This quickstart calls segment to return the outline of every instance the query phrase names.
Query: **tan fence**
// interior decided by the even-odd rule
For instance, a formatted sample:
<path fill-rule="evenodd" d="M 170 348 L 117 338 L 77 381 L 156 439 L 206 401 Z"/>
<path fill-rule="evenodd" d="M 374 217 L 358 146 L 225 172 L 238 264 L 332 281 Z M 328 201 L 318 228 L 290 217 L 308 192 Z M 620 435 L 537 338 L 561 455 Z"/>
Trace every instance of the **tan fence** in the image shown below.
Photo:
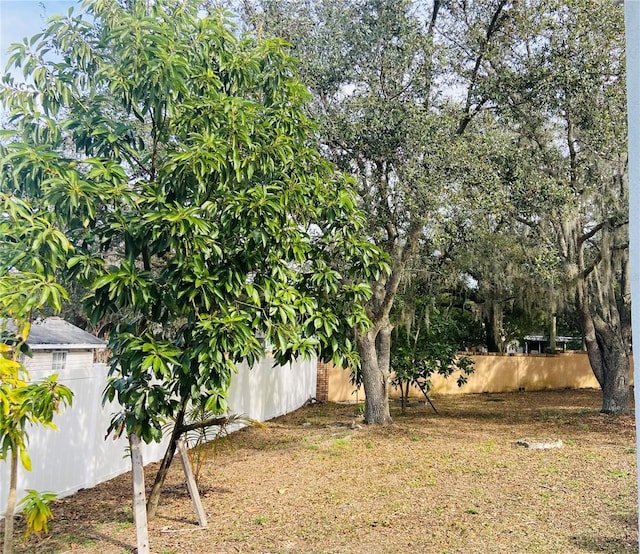
<path fill-rule="evenodd" d="M 432 393 L 437 394 L 491 393 L 525 390 L 529 391 L 551 389 L 578 388 L 598 388 L 598 383 L 593 374 L 586 353 L 582 352 L 568 352 L 555 355 L 508 354 L 504 355 L 488 354 L 471 356 L 474 362 L 475 372 L 468 378 L 468 382 L 459 388 L 456 383 L 458 374 L 454 374 L 447 379 L 435 374 L 432 379 Z M 326 393 L 318 391 L 318 399 L 337 402 L 364 400 L 364 390 L 356 391 L 349 379 L 349 372 L 332 366 L 319 366 L 318 384 L 326 380 Z M 416 388 L 410 390 L 410 396 L 422 397 L 422 393 Z M 399 397 L 399 391 L 391 387 L 391 397 Z M 633 375 L 633 362 L 631 361 L 631 378 Z"/>

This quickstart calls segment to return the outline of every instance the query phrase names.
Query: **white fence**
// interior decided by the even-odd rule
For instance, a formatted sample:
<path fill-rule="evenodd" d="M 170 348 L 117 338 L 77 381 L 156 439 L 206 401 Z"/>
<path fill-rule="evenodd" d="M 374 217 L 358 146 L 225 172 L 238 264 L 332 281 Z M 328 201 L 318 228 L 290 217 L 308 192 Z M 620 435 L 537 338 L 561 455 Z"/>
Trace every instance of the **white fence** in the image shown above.
<path fill-rule="evenodd" d="M 35 427 L 30 430 L 29 452 L 32 459 L 32 471 L 28 472 L 19 466 L 18 499 L 23 498 L 26 489 L 56 492 L 60 497 L 72 494 L 82 488 L 88 488 L 130 470 L 130 461 L 126 454 L 128 443 L 124 437 L 116 440 L 104 437 L 112 414 L 116 409 L 112 406 L 102 406 L 101 397 L 106 383 L 107 369 L 103 364 L 74 370 L 68 374 L 60 376 L 59 380 L 74 391 L 73 405 L 55 418 L 57 431 Z M 310 397 L 315 396 L 317 373 L 315 359 L 281 366 L 273 366 L 273 360 L 266 358 L 251 369 L 245 364 L 241 365 L 232 380 L 228 398 L 230 413 L 241 414 L 262 421 L 293 411 L 304 404 Z M 9 463 L 0 461 L 0 515 L 4 510 L 8 493 Z M 166 447 L 166 442 L 144 446 L 143 453 L 145 464 L 162 459 Z M 37 380 L 46 375 L 41 372 L 31 372 L 32 379 Z"/>

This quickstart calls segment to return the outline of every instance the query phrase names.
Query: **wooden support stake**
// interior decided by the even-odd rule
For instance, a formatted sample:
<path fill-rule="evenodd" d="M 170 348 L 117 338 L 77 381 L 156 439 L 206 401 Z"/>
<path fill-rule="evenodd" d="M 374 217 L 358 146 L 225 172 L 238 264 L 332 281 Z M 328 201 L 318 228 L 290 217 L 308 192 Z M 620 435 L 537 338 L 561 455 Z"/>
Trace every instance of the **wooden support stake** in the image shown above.
<path fill-rule="evenodd" d="M 180 456 L 187 483 L 188 490 L 190 494 L 198 519 L 199 525 L 202 527 L 207 527 L 207 519 L 202 504 L 197 485 L 192 469 L 188 453 L 184 440 L 181 438 L 177 440 L 177 448 L 180 454 Z"/>
<path fill-rule="evenodd" d="M 429 397 L 424 387 L 420 382 L 417 383 L 419 387 L 426 399 L 428 401 L 435 413 L 439 415 L 439 414 L 435 406 Z"/>
<path fill-rule="evenodd" d="M 145 486 L 144 479 L 143 462 L 140 437 L 134 434 L 130 434 L 129 437 L 131 456 L 133 488 L 133 508 L 134 522 L 136 527 L 137 541 L 137 554 L 150 554 L 147 520 Z"/>

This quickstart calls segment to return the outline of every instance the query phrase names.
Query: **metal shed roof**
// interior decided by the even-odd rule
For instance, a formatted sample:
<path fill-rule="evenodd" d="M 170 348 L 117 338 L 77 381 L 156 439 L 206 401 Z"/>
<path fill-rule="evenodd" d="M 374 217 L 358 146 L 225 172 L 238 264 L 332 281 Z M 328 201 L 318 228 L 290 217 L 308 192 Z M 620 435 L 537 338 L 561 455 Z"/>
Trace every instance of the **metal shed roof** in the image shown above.
<path fill-rule="evenodd" d="M 549 340 L 549 336 L 540 334 L 541 335 L 530 335 L 524 336 L 524 341 L 532 341 L 543 342 Z M 567 343 L 572 341 L 576 339 L 576 337 L 562 336 L 556 336 L 556 343 Z"/>

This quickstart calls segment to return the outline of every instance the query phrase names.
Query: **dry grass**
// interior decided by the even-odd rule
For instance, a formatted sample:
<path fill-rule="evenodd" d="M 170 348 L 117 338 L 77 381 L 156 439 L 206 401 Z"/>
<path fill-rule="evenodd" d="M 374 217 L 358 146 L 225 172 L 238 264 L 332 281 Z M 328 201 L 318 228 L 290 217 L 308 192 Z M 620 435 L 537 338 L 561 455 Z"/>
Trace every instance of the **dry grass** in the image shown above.
<path fill-rule="evenodd" d="M 310 406 L 268 423 L 265 429 L 252 428 L 238 432 L 203 469 L 200 483 L 210 528 L 199 530 L 178 463 L 174 464 L 158 517 L 151 525 L 152 552 L 160 554 L 277 553 L 592 553 L 637 553 L 637 504 L 634 418 L 601 416 L 598 391 L 564 391 L 560 392 L 473 395 L 434 398 L 441 415 L 435 415 L 427 405 L 412 406 L 405 417 L 395 413 L 394 425 L 382 428 L 358 427 L 357 406 L 329 404 Z M 101 554 L 133 552 L 136 532 L 131 522 L 129 476 L 124 476 L 57 502 L 49 536 L 21 543 L 16 552 L 65 552 Z M 559 438 L 566 444 L 562 449 L 532 450 L 516 446 L 516 440 L 523 438 Z"/>

